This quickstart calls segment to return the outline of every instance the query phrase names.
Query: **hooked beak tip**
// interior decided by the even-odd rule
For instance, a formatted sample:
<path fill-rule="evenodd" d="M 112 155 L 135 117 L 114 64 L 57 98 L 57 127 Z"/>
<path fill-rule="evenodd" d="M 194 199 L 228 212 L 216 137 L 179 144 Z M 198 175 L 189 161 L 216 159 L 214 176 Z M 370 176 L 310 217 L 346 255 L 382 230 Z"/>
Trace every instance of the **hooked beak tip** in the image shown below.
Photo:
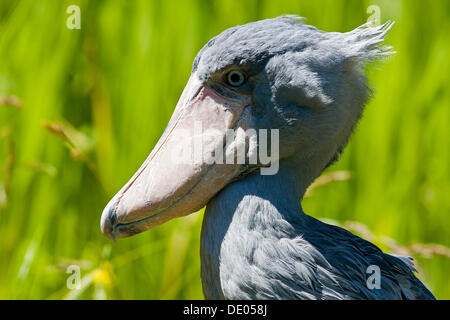
<path fill-rule="evenodd" d="M 115 242 L 114 229 L 116 222 L 116 215 L 115 210 L 116 206 L 111 204 L 112 200 L 105 208 L 103 211 L 101 219 L 101 229 L 104 235 L 110 240 L 114 243 Z"/>

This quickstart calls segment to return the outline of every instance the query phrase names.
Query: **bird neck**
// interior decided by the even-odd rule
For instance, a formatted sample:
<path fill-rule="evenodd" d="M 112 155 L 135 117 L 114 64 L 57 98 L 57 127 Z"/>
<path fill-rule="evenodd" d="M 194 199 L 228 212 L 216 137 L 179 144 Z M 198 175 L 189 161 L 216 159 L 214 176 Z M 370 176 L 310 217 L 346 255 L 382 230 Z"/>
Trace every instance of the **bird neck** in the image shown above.
<path fill-rule="evenodd" d="M 224 189 L 209 202 L 204 215 L 201 238 L 201 246 L 202 278 L 205 297 L 212 299 L 218 299 L 223 298 L 220 282 L 223 264 L 231 262 L 236 258 L 244 258 L 248 248 L 262 239 L 280 239 L 284 237 L 289 237 L 298 232 L 300 228 L 306 228 L 309 217 L 303 213 L 301 206 L 301 199 L 306 189 L 308 183 L 303 181 L 301 174 L 286 162 L 280 163 L 280 168 L 277 174 L 264 176 L 258 173 L 231 184 Z"/>
<path fill-rule="evenodd" d="M 269 214 L 276 212 L 287 219 L 292 216 L 297 217 L 303 213 L 301 206 L 301 200 L 307 188 L 310 183 L 310 179 L 303 179 L 304 174 L 292 166 L 287 161 L 280 164 L 279 171 L 274 175 L 262 175 L 258 173 L 253 174 L 242 180 L 232 183 L 225 188 L 208 203 L 208 217 L 217 214 L 214 212 L 218 211 L 217 215 L 222 214 L 232 217 L 243 210 L 251 214 Z M 264 203 L 267 210 L 252 212 L 247 208 L 241 206 L 248 202 L 257 203 Z"/>

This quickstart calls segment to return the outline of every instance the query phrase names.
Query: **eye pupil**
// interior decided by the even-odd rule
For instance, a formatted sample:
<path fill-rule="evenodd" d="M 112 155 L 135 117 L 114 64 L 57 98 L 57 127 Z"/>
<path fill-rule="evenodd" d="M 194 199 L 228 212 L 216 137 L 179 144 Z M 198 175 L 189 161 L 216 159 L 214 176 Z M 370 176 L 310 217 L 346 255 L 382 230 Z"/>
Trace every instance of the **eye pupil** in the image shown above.
<path fill-rule="evenodd" d="M 244 83 L 245 79 L 244 75 L 241 72 L 237 71 L 230 71 L 232 72 L 228 73 L 227 80 L 228 84 L 235 87 L 241 86 Z"/>
<path fill-rule="evenodd" d="M 240 77 L 237 73 L 233 73 L 231 76 L 231 80 L 233 83 L 238 82 L 239 82 L 240 78 Z"/>

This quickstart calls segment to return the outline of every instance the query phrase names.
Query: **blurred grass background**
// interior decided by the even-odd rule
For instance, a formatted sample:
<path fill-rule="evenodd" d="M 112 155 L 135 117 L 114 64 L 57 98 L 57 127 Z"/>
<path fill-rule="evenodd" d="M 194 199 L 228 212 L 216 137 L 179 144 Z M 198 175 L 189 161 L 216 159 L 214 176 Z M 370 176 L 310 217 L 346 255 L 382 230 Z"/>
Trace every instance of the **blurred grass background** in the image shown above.
<path fill-rule="evenodd" d="M 377 1 L 335 0 L 308 1 L 300 0 L 256 1 L 203 0 L 181 1 L 93 1 L 81 0 L 61 1 L 0 1 L 0 299 L 104 299 L 203 299 L 200 277 L 199 241 L 202 212 L 176 220 L 134 237 L 112 244 L 100 233 L 99 220 L 103 207 L 141 164 L 163 131 L 190 73 L 191 64 L 198 50 L 213 36 L 231 26 L 283 14 L 297 14 L 307 18 L 307 22 L 327 31 L 349 31 L 368 20 L 367 7 L 373 4 L 379 5 L 382 21 L 393 20 L 397 22 L 387 41 L 398 53 L 386 63 L 373 66 L 369 72 L 370 82 L 376 93 L 341 161 L 328 171 L 350 171 L 353 178 L 318 186 L 303 202 L 305 212 L 317 217 L 331 219 L 374 241 L 386 251 L 412 254 L 419 262 L 421 277 L 439 299 L 450 299 L 449 269 L 450 223 L 450 90 L 450 1 L 392 0 Z M 81 7 L 81 30 L 68 30 L 66 9 L 71 3 Z M 66 287 L 68 265 L 78 265 L 81 269 L 82 289 L 70 290 Z"/>

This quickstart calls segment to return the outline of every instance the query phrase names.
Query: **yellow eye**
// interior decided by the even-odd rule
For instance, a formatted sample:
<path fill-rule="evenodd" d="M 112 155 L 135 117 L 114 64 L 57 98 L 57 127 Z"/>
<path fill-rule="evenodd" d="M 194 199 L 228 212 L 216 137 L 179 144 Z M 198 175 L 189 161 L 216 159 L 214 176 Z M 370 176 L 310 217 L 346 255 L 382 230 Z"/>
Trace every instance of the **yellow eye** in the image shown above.
<path fill-rule="evenodd" d="M 227 75 L 227 82 L 230 86 L 237 87 L 238 87 L 244 84 L 245 80 L 245 77 L 243 73 L 235 70 L 230 72 Z"/>

